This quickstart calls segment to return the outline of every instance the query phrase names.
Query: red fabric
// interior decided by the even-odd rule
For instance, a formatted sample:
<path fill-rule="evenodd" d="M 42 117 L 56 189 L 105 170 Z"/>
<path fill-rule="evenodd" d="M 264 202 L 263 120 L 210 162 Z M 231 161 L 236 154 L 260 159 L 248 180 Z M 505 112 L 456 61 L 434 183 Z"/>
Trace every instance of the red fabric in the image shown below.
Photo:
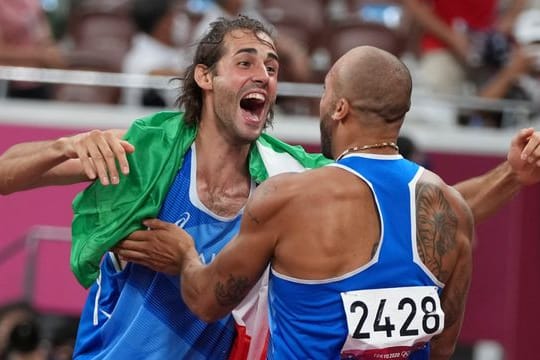
<path fill-rule="evenodd" d="M 229 356 L 229 360 L 246 360 L 248 355 L 249 347 L 251 340 L 251 336 L 247 335 L 245 326 L 240 326 L 242 325 L 235 324 L 236 332 L 236 337 L 232 347 L 231 352 Z"/>
<path fill-rule="evenodd" d="M 431 3 L 433 11 L 438 17 L 452 28 L 458 19 L 462 19 L 470 29 L 477 30 L 484 30 L 489 28 L 494 24 L 496 15 L 497 5 L 497 0 L 431 0 L 433 1 L 425 0 Z M 426 51 L 443 48 L 447 46 L 430 34 L 425 33 L 422 39 L 422 51 Z"/>
<path fill-rule="evenodd" d="M 251 342 L 251 338 L 246 332 L 246 327 L 240 325 L 236 323 L 235 325 L 236 333 L 236 337 L 232 347 L 231 352 L 229 356 L 229 360 L 248 360 L 247 358 L 250 344 Z M 261 356 L 260 360 L 264 360 L 268 357 L 266 357 L 269 339 L 269 333 L 267 333 L 266 338 L 264 349 Z"/>

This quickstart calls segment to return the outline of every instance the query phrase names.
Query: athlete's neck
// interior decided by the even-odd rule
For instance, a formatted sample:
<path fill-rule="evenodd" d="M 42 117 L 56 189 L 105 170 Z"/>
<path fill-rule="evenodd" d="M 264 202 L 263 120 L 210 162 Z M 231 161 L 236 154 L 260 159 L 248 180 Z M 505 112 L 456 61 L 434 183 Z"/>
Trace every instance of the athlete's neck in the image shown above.
<path fill-rule="evenodd" d="M 200 199 L 206 207 L 218 215 L 227 217 L 236 215 L 245 204 L 249 195 L 251 187 L 251 179 L 248 170 L 247 162 L 249 151 L 249 146 L 241 147 L 232 147 L 222 143 L 218 139 L 215 147 L 203 138 L 197 138 L 195 142 L 195 149 L 197 169 L 197 191 Z"/>

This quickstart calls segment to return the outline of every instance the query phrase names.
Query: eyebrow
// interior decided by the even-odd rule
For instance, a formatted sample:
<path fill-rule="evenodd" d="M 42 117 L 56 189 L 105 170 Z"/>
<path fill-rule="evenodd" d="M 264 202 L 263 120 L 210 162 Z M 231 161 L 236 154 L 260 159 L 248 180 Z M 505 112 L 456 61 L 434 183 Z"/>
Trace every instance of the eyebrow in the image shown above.
<path fill-rule="evenodd" d="M 236 51 L 234 55 L 237 55 L 241 53 L 247 53 L 255 55 L 258 53 L 257 49 L 253 48 L 242 48 L 237 51 Z M 273 52 L 268 52 L 267 54 L 267 58 L 270 58 L 274 60 L 279 61 L 279 59 L 278 55 Z"/>

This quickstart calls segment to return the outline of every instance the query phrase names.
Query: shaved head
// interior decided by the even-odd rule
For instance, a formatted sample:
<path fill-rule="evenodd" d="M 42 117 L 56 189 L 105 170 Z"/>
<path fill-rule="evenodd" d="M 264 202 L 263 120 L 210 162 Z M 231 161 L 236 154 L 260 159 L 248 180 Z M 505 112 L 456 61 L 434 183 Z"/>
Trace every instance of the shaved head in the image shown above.
<path fill-rule="evenodd" d="M 332 80 L 337 96 L 345 98 L 350 102 L 354 110 L 372 114 L 388 122 L 401 121 L 410 107 L 410 99 L 412 88 L 411 76 L 407 68 L 397 57 L 386 51 L 370 46 L 360 46 L 349 51 L 338 60 L 330 71 L 333 72 Z"/>

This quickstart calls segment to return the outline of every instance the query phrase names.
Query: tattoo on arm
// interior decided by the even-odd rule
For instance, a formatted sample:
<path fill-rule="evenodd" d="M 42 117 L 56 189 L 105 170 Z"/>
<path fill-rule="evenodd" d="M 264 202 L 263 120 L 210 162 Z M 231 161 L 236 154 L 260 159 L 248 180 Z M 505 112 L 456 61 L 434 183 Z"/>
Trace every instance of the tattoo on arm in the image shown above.
<path fill-rule="evenodd" d="M 214 290 L 216 299 L 218 303 L 222 306 L 228 306 L 235 305 L 241 301 L 249 291 L 251 288 L 251 284 L 247 277 L 236 277 L 230 274 L 228 280 L 224 283 L 220 281 L 215 286 Z"/>
<path fill-rule="evenodd" d="M 416 191 L 417 233 L 417 245 L 420 258 L 439 280 L 446 282 L 449 275 L 449 270 L 444 268 L 443 258 L 448 253 L 456 246 L 456 237 L 458 222 L 457 217 L 444 195 L 442 191 L 438 186 L 427 183 L 418 183 Z"/>

